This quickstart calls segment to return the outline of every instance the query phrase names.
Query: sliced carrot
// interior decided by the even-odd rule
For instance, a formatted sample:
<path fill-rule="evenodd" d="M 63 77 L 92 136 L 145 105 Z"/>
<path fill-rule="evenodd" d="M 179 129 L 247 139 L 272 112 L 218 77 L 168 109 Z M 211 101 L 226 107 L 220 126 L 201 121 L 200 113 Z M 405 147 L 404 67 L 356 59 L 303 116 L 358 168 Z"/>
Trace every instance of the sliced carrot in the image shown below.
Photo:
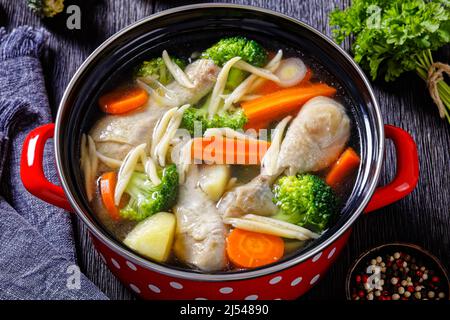
<path fill-rule="evenodd" d="M 285 89 L 277 84 L 276 82 L 269 80 L 265 80 L 254 92 L 254 94 L 262 95 L 266 95 L 277 91 Z M 303 79 L 300 83 L 293 87 L 301 86 L 307 83 L 308 83 L 311 78 L 313 73 L 312 73 L 311 69 L 308 68 L 304 78 Z"/>
<path fill-rule="evenodd" d="M 299 87 L 295 87 L 281 90 L 250 101 L 242 102 L 241 105 L 244 110 L 245 114 L 250 122 L 264 122 L 268 120 L 275 120 L 292 113 L 296 111 L 305 103 L 312 98 L 318 96 L 332 96 L 336 91 L 336 89 L 325 84 L 321 83 L 316 83 L 312 84 L 307 84 Z"/>
<path fill-rule="evenodd" d="M 349 146 L 341 155 L 335 163 L 329 172 L 326 177 L 326 183 L 332 187 L 335 187 L 341 183 L 352 173 L 359 167 L 360 162 L 360 158 L 356 152 Z"/>
<path fill-rule="evenodd" d="M 244 130 L 254 129 L 254 130 L 258 131 L 262 129 L 266 129 L 268 128 L 272 121 L 273 120 L 261 121 L 252 121 L 250 120 L 249 122 L 248 120 L 244 126 Z"/>
<path fill-rule="evenodd" d="M 277 261 L 284 255 L 284 242 L 280 237 L 238 229 L 235 229 L 228 235 L 226 248 L 227 254 L 230 260 L 235 266 L 243 268 L 254 268 L 266 265 Z"/>
<path fill-rule="evenodd" d="M 259 165 L 263 157 L 271 143 L 263 140 L 249 139 L 238 139 L 210 136 L 212 137 L 196 138 L 193 139 L 191 150 L 191 159 L 201 160 L 209 164 L 232 164 Z"/>
<path fill-rule="evenodd" d="M 255 90 L 254 94 L 262 95 L 266 95 L 283 89 L 284 88 L 280 86 L 275 82 L 270 80 L 266 80 Z"/>
<path fill-rule="evenodd" d="M 107 172 L 102 175 L 100 179 L 100 189 L 103 203 L 109 214 L 113 220 L 120 220 L 120 215 L 119 210 L 114 201 L 114 194 L 116 185 L 116 181 L 117 177 L 115 172 Z"/>
<path fill-rule="evenodd" d="M 106 94 L 100 97 L 98 102 L 101 110 L 106 113 L 113 114 L 120 114 L 128 112 L 136 109 L 142 106 L 147 102 L 149 97 L 147 92 L 143 89 L 139 87 L 123 87 L 125 88 L 120 88 Z"/>

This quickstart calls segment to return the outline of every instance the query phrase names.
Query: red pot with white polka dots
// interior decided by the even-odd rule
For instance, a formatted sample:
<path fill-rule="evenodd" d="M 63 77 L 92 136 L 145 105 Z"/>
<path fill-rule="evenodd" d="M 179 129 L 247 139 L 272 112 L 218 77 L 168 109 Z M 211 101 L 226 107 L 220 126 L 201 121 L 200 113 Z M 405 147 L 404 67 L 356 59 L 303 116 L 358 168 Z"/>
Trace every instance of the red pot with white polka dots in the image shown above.
<path fill-rule="evenodd" d="M 416 185 L 418 178 L 418 162 L 416 146 L 411 136 L 400 128 L 384 125 L 377 101 L 367 78 L 349 55 L 327 37 L 310 26 L 282 14 L 259 8 L 226 4 L 199 4 L 171 9 L 143 19 L 113 35 L 89 56 L 73 77 L 61 101 L 55 124 L 50 124 L 34 129 L 24 141 L 21 163 L 21 178 L 26 189 L 39 198 L 69 211 L 74 211 L 89 229 L 95 246 L 105 263 L 122 282 L 142 298 L 160 299 L 293 299 L 300 296 L 321 280 L 344 246 L 351 232 L 351 226 L 363 211 L 369 212 L 399 200 L 411 192 Z M 352 100 L 350 105 L 354 135 L 359 141 L 361 162 L 352 192 L 342 207 L 339 217 L 332 227 L 300 251 L 274 264 L 257 269 L 215 274 L 209 274 L 155 263 L 140 256 L 112 237 L 95 218 L 84 191 L 82 174 L 79 166 L 81 137 L 98 111 L 96 97 L 113 72 L 118 72 L 127 65 L 141 59 L 153 50 L 174 49 L 203 42 L 212 43 L 223 34 L 238 34 L 270 43 L 276 48 L 285 45 L 319 61 L 326 71 L 331 73 Z M 395 178 L 385 186 L 376 189 L 382 165 L 386 138 L 394 142 L 397 161 Z M 46 143 L 53 136 L 57 167 L 62 187 L 49 182 L 44 174 L 42 162 Z"/>
<path fill-rule="evenodd" d="M 173 299 L 206 300 L 215 299 L 252 300 L 261 299 L 265 300 L 282 299 L 294 299 L 300 296 L 321 280 L 328 268 L 337 257 L 344 246 L 350 234 L 349 230 L 330 246 L 327 247 L 302 263 L 294 265 L 285 269 L 270 273 L 260 272 L 253 272 L 254 276 L 243 273 L 234 280 L 214 280 L 215 276 L 209 275 L 211 279 L 203 278 L 198 279 L 194 273 L 186 273 L 177 277 L 152 270 L 134 259 L 125 257 L 94 237 L 94 243 L 103 260 L 117 277 L 130 289 L 144 299 Z"/>

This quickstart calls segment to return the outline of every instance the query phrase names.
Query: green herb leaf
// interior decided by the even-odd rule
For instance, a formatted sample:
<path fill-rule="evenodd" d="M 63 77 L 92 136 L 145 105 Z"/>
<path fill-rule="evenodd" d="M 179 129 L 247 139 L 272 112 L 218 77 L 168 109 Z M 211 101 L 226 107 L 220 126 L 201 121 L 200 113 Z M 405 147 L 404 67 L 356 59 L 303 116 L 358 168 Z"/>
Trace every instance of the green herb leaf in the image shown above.
<path fill-rule="evenodd" d="M 355 60 L 365 69 L 369 71 L 372 78 L 382 77 L 387 81 L 392 81 L 404 72 L 418 69 L 418 57 L 422 56 L 429 50 L 434 51 L 450 42 L 450 1 L 444 0 L 427 1 L 423 0 L 354 0 L 349 8 L 332 12 L 330 16 L 330 24 L 335 27 L 333 34 L 337 42 L 341 43 L 347 37 L 352 35 L 354 39 L 352 49 Z"/>

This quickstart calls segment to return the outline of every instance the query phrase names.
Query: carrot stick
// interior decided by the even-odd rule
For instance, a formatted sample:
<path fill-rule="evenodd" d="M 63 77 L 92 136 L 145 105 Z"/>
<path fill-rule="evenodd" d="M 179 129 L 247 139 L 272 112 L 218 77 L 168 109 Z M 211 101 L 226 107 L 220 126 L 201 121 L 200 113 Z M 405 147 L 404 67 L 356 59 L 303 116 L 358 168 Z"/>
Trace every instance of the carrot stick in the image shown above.
<path fill-rule="evenodd" d="M 114 199 L 114 195 L 116 183 L 116 172 L 107 172 L 102 175 L 100 179 L 100 189 L 103 202 L 104 205 L 112 219 L 116 221 L 120 219 L 120 215 L 119 210 L 115 204 Z"/>
<path fill-rule="evenodd" d="M 249 121 L 253 123 L 260 122 L 264 122 L 268 120 L 275 120 L 296 111 L 305 103 L 312 98 L 318 96 L 332 96 L 336 91 L 336 89 L 325 84 L 321 83 L 315 83 L 313 84 L 307 84 L 300 87 L 294 87 L 278 91 L 250 101 L 242 102 L 241 105 Z"/>
<path fill-rule="evenodd" d="M 270 143 L 264 140 L 248 139 L 243 140 L 230 138 L 211 136 L 212 137 L 196 138 L 193 139 L 191 150 L 191 159 L 200 160 L 210 164 L 244 164 L 246 165 L 259 164 L 270 145 Z"/>
<path fill-rule="evenodd" d="M 328 185 L 334 188 L 338 185 L 353 172 L 357 169 L 360 163 L 360 158 L 354 150 L 349 146 L 341 155 L 335 163 L 329 172 L 325 180 Z"/>
<path fill-rule="evenodd" d="M 254 268 L 266 265 L 277 261 L 284 255 L 284 242 L 280 237 L 238 229 L 234 229 L 227 238 L 227 242 L 226 251 L 231 262 L 235 265 L 242 268 Z"/>
<path fill-rule="evenodd" d="M 272 120 L 267 120 L 269 121 L 247 121 L 245 125 L 244 126 L 244 130 L 247 130 L 252 129 L 258 131 L 262 129 L 267 129 L 272 122 Z"/>
<path fill-rule="evenodd" d="M 277 91 L 285 89 L 277 84 L 276 82 L 269 80 L 265 80 L 254 92 L 254 94 L 262 95 L 266 95 Z M 305 85 L 311 78 L 313 73 L 312 73 L 311 69 L 307 69 L 305 76 L 301 82 L 294 87 Z"/>
<path fill-rule="evenodd" d="M 136 109 L 142 106 L 147 102 L 149 97 L 147 92 L 143 89 L 139 87 L 127 87 L 125 88 L 120 88 L 106 94 L 100 97 L 98 102 L 101 110 L 106 113 L 113 114 L 120 114 L 128 112 Z"/>

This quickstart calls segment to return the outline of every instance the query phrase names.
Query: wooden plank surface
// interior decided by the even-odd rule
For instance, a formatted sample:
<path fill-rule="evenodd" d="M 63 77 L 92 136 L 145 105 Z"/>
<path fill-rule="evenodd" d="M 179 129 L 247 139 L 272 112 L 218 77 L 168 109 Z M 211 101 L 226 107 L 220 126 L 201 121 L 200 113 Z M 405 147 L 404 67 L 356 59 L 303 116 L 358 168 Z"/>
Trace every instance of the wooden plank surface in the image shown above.
<path fill-rule="evenodd" d="M 350 264 L 365 250 L 381 244 L 397 241 L 414 243 L 427 249 L 439 257 L 450 270 L 450 125 L 439 118 L 435 107 L 428 96 L 424 83 L 415 75 L 407 75 L 392 84 L 375 83 L 374 88 L 381 107 L 385 122 L 404 128 L 412 134 L 418 146 L 421 172 L 419 186 L 409 197 L 397 203 L 361 218 L 356 222 L 353 234 L 347 247 L 336 263 L 318 285 L 302 299 L 345 299 L 344 280 Z M 104 40 L 122 28 L 150 14 L 172 7 L 201 1 L 191 1 L 169 0 L 165 1 L 135 0 L 108 0 L 92 1 L 81 5 L 82 17 L 82 31 L 69 31 L 65 26 L 65 15 L 43 22 L 28 10 L 24 0 L 18 1 L 0 0 L 0 25 L 10 29 L 23 24 L 46 27 L 50 33 L 49 45 L 51 54 L 43 62 L 50 101 L 55 111 L 67 84 L 79 65 Z M 103 264 L 93 248 L 85 227 L 74 218 L 79 262 L 82 269 L 91 280 L 112 299 L 134 299 L 133 295 L 119 282 Z M 297 0 L 235 0 L 231 3 L 247 4 L 263 7 L 284 13 L 306 22 L 326 34 L 330 35 L 327 15 L 334 6 L 334 1 L 320 0 L 301 1 Z M 395 170 L 395 159 L 392 146 L 389 142 L 381 181 L 381 185 L 391 179 Z M 441 61 L 449 62 L 449 48 L 438 53 Z M 350 0 L 339 1 L 338 7 L 348 6 Z M 84 2 L 65 0 L 67 4 Z M 343 46 L 349 48 L 348 43 Z"/>

